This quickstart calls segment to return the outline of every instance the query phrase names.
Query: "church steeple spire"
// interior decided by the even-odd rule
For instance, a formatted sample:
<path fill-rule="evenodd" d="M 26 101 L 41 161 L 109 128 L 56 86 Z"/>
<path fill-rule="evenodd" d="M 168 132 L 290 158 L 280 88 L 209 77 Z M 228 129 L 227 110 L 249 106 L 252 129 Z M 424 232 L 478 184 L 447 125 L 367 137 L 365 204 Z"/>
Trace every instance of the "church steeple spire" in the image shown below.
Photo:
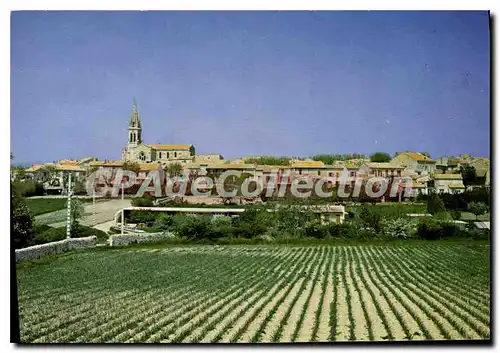
<path fill-rule="evenodd" d="M 135 98 L 134 97 L 133 104 L 132 113 L 130 118 L 129 127 L 136 127 L 141 128 L 141 125 L 138 110 L 137 106 L 137 102 Z"/>
<path fill-rule="evenodd" d="M 138 111 L 136 98 L 135 100 L 135 97 L 133 103 L 132 113 L 130 117 L 129 126 L 128 131 L 129 129 L 129 134 L 128 145 L 137 146 L 137 145 L 142 143 L 141 135 L 142 133 L 142 129 Z"/>

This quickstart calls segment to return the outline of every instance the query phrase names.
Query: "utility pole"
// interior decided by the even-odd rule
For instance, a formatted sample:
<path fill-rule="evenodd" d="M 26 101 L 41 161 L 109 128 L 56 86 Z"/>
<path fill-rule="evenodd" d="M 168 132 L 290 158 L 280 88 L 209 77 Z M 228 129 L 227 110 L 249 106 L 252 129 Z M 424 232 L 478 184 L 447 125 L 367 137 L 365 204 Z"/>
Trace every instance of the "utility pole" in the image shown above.
<path fill-rule="evenodd" d="M 96 206 L 95 191 L 95 187 L 93 190 L 93 224 L 95 227 L 96 223 Z"/>
<path fill-rule="evenodd" d="M 72 195 L 71 188 L 71 172 L 69 173 L 68 182 L 68 189 L 67 208 L 67 237 L 69 240 L 71 233 L 71 193 Z"/>
<path fill-rule="evenodd" d="M 124 232 L 124 225 L 125 221 L 124 214 L 124 209 L 122 209 L 121 218 L 121 233 L 123 236 Z"/>

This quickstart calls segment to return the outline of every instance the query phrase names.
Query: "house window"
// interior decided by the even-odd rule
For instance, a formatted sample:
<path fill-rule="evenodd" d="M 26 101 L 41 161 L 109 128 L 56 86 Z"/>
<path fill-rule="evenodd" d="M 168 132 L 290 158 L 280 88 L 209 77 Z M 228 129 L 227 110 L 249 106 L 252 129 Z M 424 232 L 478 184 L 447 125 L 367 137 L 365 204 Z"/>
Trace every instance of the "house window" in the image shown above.
<path fill-rule="evenodd" d="M 167 154 L 167 158 L 170 158 L 170 155 L 168 151 Z"/>
<path fill-rule="evenodd" d="M 319 172 L 318 170 L 317 175 L 320 176 L 320 171 Z"/>
<path fill-rule="evenodd" d="M 174 152 L 174 158 L 177 158 L 177 152 Z"/>
<path fill-rule="evenodd" d="M 162 156 L 162 152 L 159 152 L 159 157 L 161 160 Z"/>
<path fill-rule="evenodd" d="M 145 161 L 146 159 L 146 157 L 144 152 L 140 152 L 139 154 L 139 158 L 141 161 Z"/>
<path fill-rule="evenodd" d="M 299 169 L 299 175 L 303 174 L 302 173 L 302 169 Z"/>
<path fill-rule="evenodd" d="M 354 171 L 350 172 L 350 176 L 353 177 L 357 176 L 356 175 L 356 172 L 352 172 Z"/>

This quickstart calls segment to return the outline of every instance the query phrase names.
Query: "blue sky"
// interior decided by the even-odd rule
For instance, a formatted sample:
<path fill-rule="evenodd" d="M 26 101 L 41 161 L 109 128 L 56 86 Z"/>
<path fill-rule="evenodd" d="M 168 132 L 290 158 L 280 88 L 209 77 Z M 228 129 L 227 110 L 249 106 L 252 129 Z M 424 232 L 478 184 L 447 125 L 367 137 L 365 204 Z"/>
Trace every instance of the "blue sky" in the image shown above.
<path fill-rule="evenodd" d="M 193 143 L 198 153 L 220 153 L 227 158 L 262 154 L 271 155 L 308 156 L 319 153 L 371 153 L 375 151 L 393 152 L 404 150 L 427 151 L 434 157 L 467 153 L 480 156 L 490 156 L 490 59 L 489 16 L 486 12 L 13 12 L 11 19 L 11 149 L 18 164 L 94 156 L 104 159 L 120 159 L 127 140 L 127 127 L 133 100 L 137 98 L 145 143 Z"/>

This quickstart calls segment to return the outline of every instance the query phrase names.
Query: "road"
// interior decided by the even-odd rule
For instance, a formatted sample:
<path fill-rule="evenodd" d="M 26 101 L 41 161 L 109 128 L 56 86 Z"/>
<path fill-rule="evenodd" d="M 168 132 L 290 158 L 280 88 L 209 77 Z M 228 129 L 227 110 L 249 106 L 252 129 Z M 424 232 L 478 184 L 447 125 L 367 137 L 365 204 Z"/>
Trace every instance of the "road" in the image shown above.
<path fill-rule="evenodd" d="M 131 203 L 130 199 L 112 199 L 114 200 L 103 201 L 97 202 L 95 206 L 95 221 L 94 219 L 93 212 L 94 212 L 92 203 L 84 205 L 84 216 L 80 220 L 80 224 L 87 226 L 103 225 L 102 226 L 95 227 L 100 229 L 104 226 L 108 230 L 110 226 L 116 212 L 126 207 L 130 207 Z M 55 223 L 49 224 L 50 226 L 55 227 L 60 227 L 66 225 L 66 220 Z M 101 224 L 107 223 L 105 225 Z"/>

